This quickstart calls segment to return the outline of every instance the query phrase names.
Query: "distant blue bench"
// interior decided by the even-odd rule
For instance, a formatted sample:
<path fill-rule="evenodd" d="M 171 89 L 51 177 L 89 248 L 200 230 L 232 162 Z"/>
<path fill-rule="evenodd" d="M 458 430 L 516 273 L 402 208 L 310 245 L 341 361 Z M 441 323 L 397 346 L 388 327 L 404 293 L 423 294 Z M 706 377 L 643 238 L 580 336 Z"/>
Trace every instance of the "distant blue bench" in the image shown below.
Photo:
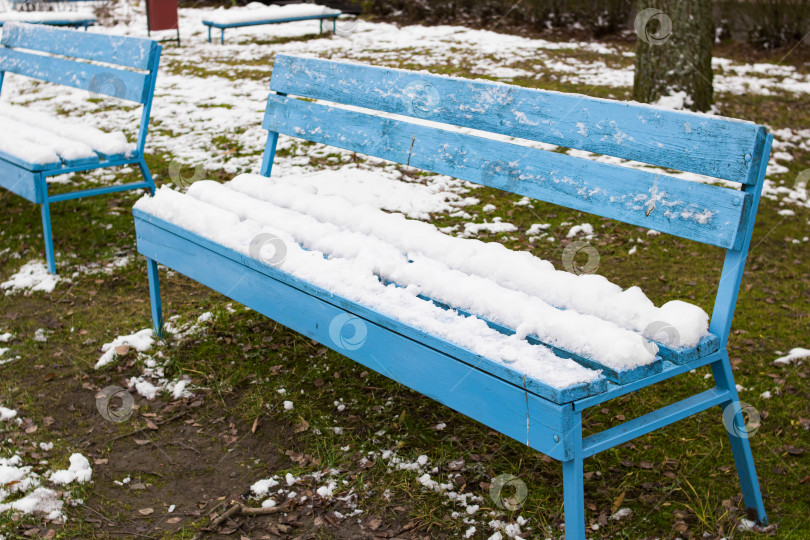
<path fill-rule="evenodd" d="M 0 41 L 0 91 L 6 71 L 66 86 L 82 89 L 97 95 L 111 96 L 143 105 L 137 140 L 132 149 L 119 154 L 106 154 L 96 151 L 77 159 L 66 159 L 59 155 L 48 162 L 31 162 L 29 158 L 13 152 L 0 152 L 0 186 L 41 206 L 47 259 L 50 272 L 56 273 L 49 204 L 54 202 L 121 191 L 145 188 L 154 192 L 155 185 L 144 158 L 144 147 L 161 50 L 160 46 L 153 40 L 88 33 L 50 27 L 10 23 L 4 27 Z M 49 195 L 47 179 L 52 176 L 100 168 L 135 164 L 139 166 L 145 180 L 138 182 Z M 102 66 L 80 60 L 102 62 L 119 67 Z M 72 137 L 55 135 L 62 140 Z M 0 118 L 0 132 L 5 128 Z M 54 57 L 53 53 L 67 58 Z"/>
<path fill-rule="evenodd" d="M 266 18 L 259 20 L 249 20 L 234 22 L 218 22 L 212 18 L 203 20 L 202 23 L 208 27 L 208 43 L 212 41 L 211 31 L 213 27 L 221 30 L 221 44 L 224 44 L 224 29 L 231 28 L 282 23 L 308 20 L 319 20 L 319 33 L 323 33 L 323 21 L 331 19 L 333 23 L 333 32 L 336 32 L 336 24 L 337 18 L 343 13 L 337 9 L 329 12 L 303 16 L 295 17 Z M 218 14 L 215 11 L 214 15 Z"/>
<path fill-rule="evenodd" d="M 82 28 L 86 31 L 88 27 L 96 24 L 97 20 L 95 16 L 89 13 L 71 12 L 59 12 L 41 11 L 19 12 L 10 12 L 13 16 L 13 20 L 4 20 L 3 16 L 8 14 L 0 13 L 0 28 L 12 22 L 30 24 L 41 24 L 51 26 L 58 26 L 78 28 Z"/>
<path fill-rule="evenodd" d="M 730 441 L 747 508 L 764 524 L 766 516 L 726 346 L 767 166 L 772 137 L 762 126 L 733 120 L 665 110 L 642 105 L 399 70 L 278 55 L 275 61 L 263 125 L 269 133 L 260 174 L 270 177 L 279 133 L 462 179 L 725 249 L 726 257 L 707 336 L 694 348 L 673 349 L 659 344 L 659 356 L 649 368 L 631 374 L 604 369 L 595 383 L 560 391 L 436 336 L 297 278 L 280 267 L 250 257 L 140 209 L 134 210 L 138 249 L 147 259 L 154 331 L 160 336 L 163 326 L 157 263 L 167 266 L 319 342 L 534 449 L 563 462 L 566 539 L 585 539 L 583 459 L 715 406 L 721 406 L 729 424 Z M 587 437 L 583 437 L 582 414 L 587 409 L 706 365 L 711 366 L 715 387 Z M 376 111 L 547 143 L 737 182 L 741 191 L 684 180 L 664 174 L 614 165 L 383 116 Z M 347 347 L 334 337 L 332 321 L 358 318 L 366 330 L 362 347 Z M 555 346 L 554 353 L 592 367 L 594 363 Z M 366 112 L 330 107 L 321 101 L 361 108 Z"/>

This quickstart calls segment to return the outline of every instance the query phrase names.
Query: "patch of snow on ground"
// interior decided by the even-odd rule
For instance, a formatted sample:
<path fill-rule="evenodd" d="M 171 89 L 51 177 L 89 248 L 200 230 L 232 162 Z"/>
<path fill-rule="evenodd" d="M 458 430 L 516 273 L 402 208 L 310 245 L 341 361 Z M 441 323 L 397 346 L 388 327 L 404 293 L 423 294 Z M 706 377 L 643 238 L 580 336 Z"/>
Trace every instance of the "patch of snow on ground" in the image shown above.
<path fill-rule="evenodd" d="M 17 411 L 6 407 L 0 406 L 0 421 L 8 421 L 17 418 Z"/>
<path fill-rule="evenodd" d="M 594 230 L 592 225 L 585 223 L 580 225 L 576 225 L 571 228 L 566 235 L 566 238 L 572 238 L 576 236 L 581 233 L 588 239 L 592 238 Z"/>
<path fill-rule="evenodd" d="M 42 516 L 46 521 L 64 522 L 66 518 L 62 511 L 64 501 L 69 499 L 70 493 L 64 490 L 69 484 L 86 482 L 91 479 L 92 472 L 87 459 L 80 454 L 76 453 L 71 456 L 69 469 L 60 471 L 47 471 L 41 475 L 34 471 L 34 466 L 25 465 L 21 456 L 15 455 L 9 458 L 0 458 L 0 494 L 0 513 L 10 511 L 26 514 Z M 42 486 L 43 478 L 49 479 L 56 485 L 61 486 L 61 490 L 56 490 Z M 4 502 L 12 495 L 23 495 L 12 502 Z"/>
<path fill-rule="evenodd" d="M 467 238 L 476 236 L 482 233 L 487 233 L 494 234 L 512 232 L 519 230 L 515 225 L 502 221 L 496 217 L 492 222 L 474 223 L 469 222 L 464 224 L 464 232 L 460 235 Z"/>
<path fill-rule="evenodd" d="M 92 470 L 88 459 L 80 453 L 73 453 L 69 459 L 70 464 L 68 469 L 55 471 L 50 475 L 50 480 L 57 485 L 65 485 L 73 482 L 84 483 L 90 480 L 92 476 Z"/>
<path fill-rule="evenodd" d="M 0 283 L 0 288 L 6 290 L 6 296 L 16 292 L 23 291 L 26 295 L 36 291 L 51 293 L 61 278 L 49 273 L 46 264 L 40 261 L 30 261 L 22 266 L 19 271 L 10 277 L 7 281 Z"/>

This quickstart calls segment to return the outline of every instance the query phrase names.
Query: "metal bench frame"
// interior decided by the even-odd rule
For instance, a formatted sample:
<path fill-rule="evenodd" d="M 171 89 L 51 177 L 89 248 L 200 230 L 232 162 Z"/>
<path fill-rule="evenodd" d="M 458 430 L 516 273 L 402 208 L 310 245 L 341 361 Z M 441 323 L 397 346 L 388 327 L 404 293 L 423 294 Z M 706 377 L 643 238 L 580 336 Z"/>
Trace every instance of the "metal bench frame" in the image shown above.
<path fill-rule="evenodd" d="M 143 106 L 137 137 L 136 149 L 131 154 L 100 155 L 99 159 L 88 163 L 83 160 L 49 165 L 27 163 L 17 157 L 0 153 L 0 186 L 41 206 L 43 229 L 48 267 L 51 273 L 56 273 L 50 211 L 50 203 L 122 191 L 146 188 L 153 193 L 156 187 L 144 158 L 144 149 L 161 50 L 161 46 L 152 40 L 81 32 L 44 26 L 10 23 L 5 26 L 0 43 L 0 92 L 5 72 L 13 73 L 139 103 Z M 47 178 L 56 175 L 124 165 L 139 165 L 144 181 L 51 195 L 48 190 Z M 115 65 L 121 68 L 80 61 L 79 59 Z M 48 56 L 30 51 L 67 57 Z"/>
<path fill-rule="evenodd" d="M 625 378 L 621 373 L 609 374 L 599 393 L 581 396 L 549 393 L 538 381 L 512 373 L 439 338 L 312 285 L 274 267 L 139 210 L 134 210 L 139 252 L 146 255 L 154 330 L 159 335 L 164 331 L 157 263 L 187 276 L 380 373 L 563 463 L 566 539 L 585 539 L 583 459 L 718 405 L 734 425 L 726 425 L 747 509 L 764 525 L 767 519 L 726 347 L 767 166 L 772 138 L 761 125 L 659 109 L 647 106 L 399 70 L 279 55 L 275 61 L 263 126 L 269 133 L 260 174 L 270 177 L 279 133 L 397 162 L 721 247 L 727 251 L 710 325 L 715 347 L 664 352 L 656 369 Z M 705 365 L 711 366 L 716 387 L 584 438 L 581 418 L 584 410 Z M 717 187 L 414 123 L 378 115 L 375 111 L 414 117 L 599 153 L 740 182 L 742 191 Z M 362 348 L 347 347 L 331 335 L 330 322 L 339 317 L 359 318 L 367 330 Z M 692 202 L 683 208 L 715 208 L 715 219 L 694 222 L 686 217 L 667 214 L 673 206 L 667 194 Z M 651 192 L 650 203 L 638 205 L 617 195 Z M 330 107 L 322 103 L 290 98 L 287 94 L 361 108 L 369 112 Z M 592 191 L 598 185 L 607 193 Z"/>

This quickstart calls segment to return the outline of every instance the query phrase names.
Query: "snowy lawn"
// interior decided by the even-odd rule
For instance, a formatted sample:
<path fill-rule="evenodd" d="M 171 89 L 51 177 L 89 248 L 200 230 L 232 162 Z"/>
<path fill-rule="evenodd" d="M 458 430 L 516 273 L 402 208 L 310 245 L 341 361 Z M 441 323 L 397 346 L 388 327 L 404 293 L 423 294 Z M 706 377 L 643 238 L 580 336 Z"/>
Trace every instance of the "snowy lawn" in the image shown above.
<path fill-rule="evenodd" d="M 135 254 L 131 209 L 139 194 L 129 193 L 52 205 L 60 274 L 58 281 L 44 274 L 39 209 L 4 191 L 0 196 L 0 510 L 39 501 L 41 512 L 0 512 L 0 537 L 47 536 L 51 530 L 73 537 L 136 536 L 189 538 L 232 499 L 267 508 L 287 504 L 289 512 L 238 520 L 244 535 L 258 538 L 310 533 L 357 536 L 373 531 L 406 537 L 559 537 L 562 513 L 561 466 L 507 439 L 169 271 L 161 274 L 170 338 L 160 343 L 148 335 L 150 320 L 144 261 Z M 146 150 L 158 184 L 181 185 L 203 178 L 222 180 L 258 171 L 266 133 L 260 127 L 274 54 L 285 52 L 499 80 L 528 86 L 626 99 L 632 86 L 633 45 L 622 41 L 562 43 L 457 27 L 397 27 L 388 23 L 344 22 L 342 36 L 318 38 L 316 21 L 229 30 L 225 45 L 207 43 L 202 19 L 210 10 L 181 10 L 182 48 L 165 45 Z M 729 349 L 742 396 L 762 422 L 751 438 L 769 515 L 784 538 L 810 537 L 805 494 L 810 490 L 808 350 L 810 204 L 804 196 L 810 170 L 810 76 L 806 51 L 780 52 L 750 62 L 736 47 L 723 45 L 715 52 L 715 93 L 719 113 L 767 124 L 777 138 Z M 446 232 L 528 250 L 560 267 L 564 246 L 587 240 L 598 254 L 598 272 L 623 287 L 640 285 L 657 306 L 680 297 L 710 312 L 722 258 L 720 250 L 330 148 L 282 137 L 274 173 L 281 180 L 327 169 L 358 169 L 357 183 L 318 184 L 318 190 L 352 190 L 353 197 L 433 223 Z M 585 461 L 587 521 L 594 537 L 753 537 L 743 505 L 719 410 L 688 420 Z M 76 118 L 110 132 L 135 125 L 139 111 L 130 105 L 8 75 L 0 101 Z M 586 417 L 586 429 L 594 432 L 712 385 L 708 370 L 700 369 L 656 389 L 620 399 Z M 53 190 L 130 182 L 140 177 L 136 170 L 124 168 L 56 178 Z M 145 36 L 143 13 L 116 7 L 117 26 L 95 30 Z M 506 498 L 521 495 L 522 482 L 526 498 L 513 507 Z M 91 474 L 73 454 L 87 458 Z"/>

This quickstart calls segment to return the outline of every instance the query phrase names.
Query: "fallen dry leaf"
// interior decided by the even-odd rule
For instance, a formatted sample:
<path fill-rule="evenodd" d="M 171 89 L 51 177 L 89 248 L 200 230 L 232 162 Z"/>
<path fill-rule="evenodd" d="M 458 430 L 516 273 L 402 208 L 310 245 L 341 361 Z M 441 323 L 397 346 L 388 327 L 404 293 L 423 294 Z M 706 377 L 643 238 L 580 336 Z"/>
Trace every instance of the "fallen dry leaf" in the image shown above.
<path fill-rule="evenodd" d="M 309 429 L 310 425 L 303 417 L 299 417 L 299 421 L 295 426 L 294 431 L 297 433 L 305 432 Z"/>
<path fill-rule="evenodd" d="M 137 511 L 142 515 L 149 515 L 155 512 L 153 508 L 143 508 Z"/>
<path fill-rule="evenodd" d="M 625 497 L 625 492 L 623 491 L 617 498 L 614 502 L 613 505 L 611 514 L 615 514 L 618 510 Z"/>

